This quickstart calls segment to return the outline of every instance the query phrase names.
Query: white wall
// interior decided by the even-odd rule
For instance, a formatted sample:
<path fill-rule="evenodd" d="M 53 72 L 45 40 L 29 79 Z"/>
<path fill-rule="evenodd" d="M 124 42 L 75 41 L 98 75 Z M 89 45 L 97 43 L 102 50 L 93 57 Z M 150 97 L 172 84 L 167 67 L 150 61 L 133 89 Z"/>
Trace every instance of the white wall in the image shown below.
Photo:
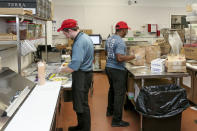
<path fill-rule="evenodd" d="M 127 22 L 130 27 L 134 30 L 141 30 L 141 26 L 148 24 L 158 24 L 160 28 L 170 28 L 170 18 L 171 14 L 175 15 L 176 14 L 186 14 L 185 10 L 184 1 L 182 0 L 161 1 L 162 0 L 139 0 L 140 4 L 132 6 L 128 6 L 127 0 L 100 0 L 101 1 L 95 0 L 59 0 L 55 0 L 54 3 L 55 4 L 54 9 L 54 18 L 57 22 L 57 27 L 59 27 L 64 19 L 72 18 L 78 20 L 79 27 L 83 29 L 93 29 L 93 33 L 100 33 L 104 39 L 112 32 L 112 28 L 118 21 L 122 20 Z M 131 36 L 131 30 L 129 34 Z"/>
<path fill-rule="evenodd" d="M 59 27 L 64 19 L 73 18 L 77 20 L 80 28 L 87 29 L 93 29 L 93 33 L 100 33 L 105 39 L 111 32 L 112 28 L 118 21 L 123 20 L 127 22 L 130 27 L 134 30 L 140 30 L 142 25 L 150 23 L 152 24 L 156 23 L 159 24 L 159 28 L 170 27 L 170 15 L 181 14 L 186 14 L 185 9 L 185 0 L 138 0 L 138 4 L 134 5 L 128 6 L 128 0 L 53 0 L 54 4 L 54 18 L 57 22 L 57 27 Z M 0 56 L 3 57 L 2 62 L 2 66 L 6 66 L 11 68 L 11 69 L 16 71 L 18 70 L 17 61 L 17 55 L 16 48 L 8 51 L 0 52 Z M 32 62 L 31 54 L 25 57 L 22 57 L 22 68 L 24 68 Z M 1 26 L 0 31 L 4 32 L 6 26 L 2 25 L 1 19 L 0 22 Z"/>

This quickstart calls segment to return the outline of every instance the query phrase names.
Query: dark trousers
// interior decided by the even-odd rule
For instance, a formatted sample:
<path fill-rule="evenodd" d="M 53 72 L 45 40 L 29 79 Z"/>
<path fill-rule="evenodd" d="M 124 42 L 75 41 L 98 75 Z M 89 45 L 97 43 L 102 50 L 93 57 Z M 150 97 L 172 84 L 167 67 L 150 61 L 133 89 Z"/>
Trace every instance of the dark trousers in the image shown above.
<path fill-rule="evenodd" d="M 127 71 L 117 69 L 106 67 L 106 74 L 107 74 L 110 86 L 108 94 L 108 104 L 107 111 L 113 113 L 113 117 L 112 122 L 118 122 L 122 120 L 122 113 L 124 102 L 124 100 L 126 92 L 126 87 L 127 75 Z"/>
<path fill-rule="evenodd" d="M 75 70 L 72 74 L 72 89 L 73 103 L 73 107 L 76 113 L 77 113 L 78 125 L 82 126 L 83 131 L 90 131 L 91 127 L 91 120 L 90 111 L 88 103 L 88 96 L 89 88 L 91 87 L 92 77 L 92 72 L 76 71 Z"/>

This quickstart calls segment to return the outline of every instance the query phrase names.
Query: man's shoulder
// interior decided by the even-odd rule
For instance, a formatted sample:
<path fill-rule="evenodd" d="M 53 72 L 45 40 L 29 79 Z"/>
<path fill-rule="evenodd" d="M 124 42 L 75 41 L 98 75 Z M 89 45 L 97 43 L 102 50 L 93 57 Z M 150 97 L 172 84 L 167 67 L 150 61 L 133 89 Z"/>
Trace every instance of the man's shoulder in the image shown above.
<path fill-rule="evenodd" d="M 122 38 L 117 35 L 114 35 L 112 36 L 107 39 L 108 41 L 112 41 L 121 42 L 122 40 Z"/>
<path fill-rule="evenodd" d="M 86 42 L 91 43 L 92 42 L 90 38 L 87 34 L 83 33 L 82 33 L 80 37 L 77 41 L 77 43 L 88 43 Z"/>

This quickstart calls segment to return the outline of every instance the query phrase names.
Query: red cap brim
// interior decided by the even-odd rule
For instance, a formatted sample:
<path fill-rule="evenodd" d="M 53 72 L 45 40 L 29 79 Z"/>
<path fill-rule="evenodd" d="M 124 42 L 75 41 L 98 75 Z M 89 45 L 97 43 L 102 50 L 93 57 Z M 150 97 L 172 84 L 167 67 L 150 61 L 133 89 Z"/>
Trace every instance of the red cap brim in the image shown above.
<path fill-rule="evenodd" d="M 63 29 L 61 27 L 56 31 L 59 32 L 63 30 Z"/>

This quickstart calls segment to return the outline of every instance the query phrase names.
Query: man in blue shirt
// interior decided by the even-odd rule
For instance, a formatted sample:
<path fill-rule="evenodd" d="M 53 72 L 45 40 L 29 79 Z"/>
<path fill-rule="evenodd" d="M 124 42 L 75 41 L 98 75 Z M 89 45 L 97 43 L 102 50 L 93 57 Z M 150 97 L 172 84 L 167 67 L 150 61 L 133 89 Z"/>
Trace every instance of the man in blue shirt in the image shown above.
<path fill-rule="evenodd" d="M 69 131 L 90 131 L 91 129 L 91 124 L 90 111 L 88 103 L 88 95 L 89 89 L 91 85 L 92 79 L 92 67 L 94 55 L 94 51 L 93 44 L 89 36 L 81 32 L 80 31 L 78 26 L 77 25 L 77 21 L 73 19 L 68 19 L 63 21 L 61 27 L 57 30 L 59 31 L 63 31 L 64 35 L 68 38 L 70 38 L 74 40 L 74 42 L 72 48 L 72 56 L 71 61 L 68 66 L 69 67 L 65 67 L 61 68 L 61 72 L 68 72 L 72 73 L 72 87 L 73 103 L 73 107 L 76 112 L 78 121 L 78 125 L 77 126 L 73 126 L 68 128 Z"/>
<path fill-rule="evenodd" d="M 126 92 L 126 88 L 127 72 L 125 69 L 125 61 L 128 61 L 136 58 L 135 57 L 134 55 L 128 56 L 126 56 L 126 47 L 125 42 L 121 38 L 125 37 L 128 32 L 129 27 L 128 26 L 126 22 L 122 21 L 121 21 L 116 24 L 115 30 L 116 28 L 116 34 L 108 38 L 106 42 L 105 49 L 107 53 L 106 73 L 107 74 L 110 86 L 108 94 L 108 104 L 106 116 L 111 116 L 113 115 L 112 123 L 112 127 L 122 127 L 129 126 L 129 123 L 122 120 L 122 113 L 124 100 Z"/>

